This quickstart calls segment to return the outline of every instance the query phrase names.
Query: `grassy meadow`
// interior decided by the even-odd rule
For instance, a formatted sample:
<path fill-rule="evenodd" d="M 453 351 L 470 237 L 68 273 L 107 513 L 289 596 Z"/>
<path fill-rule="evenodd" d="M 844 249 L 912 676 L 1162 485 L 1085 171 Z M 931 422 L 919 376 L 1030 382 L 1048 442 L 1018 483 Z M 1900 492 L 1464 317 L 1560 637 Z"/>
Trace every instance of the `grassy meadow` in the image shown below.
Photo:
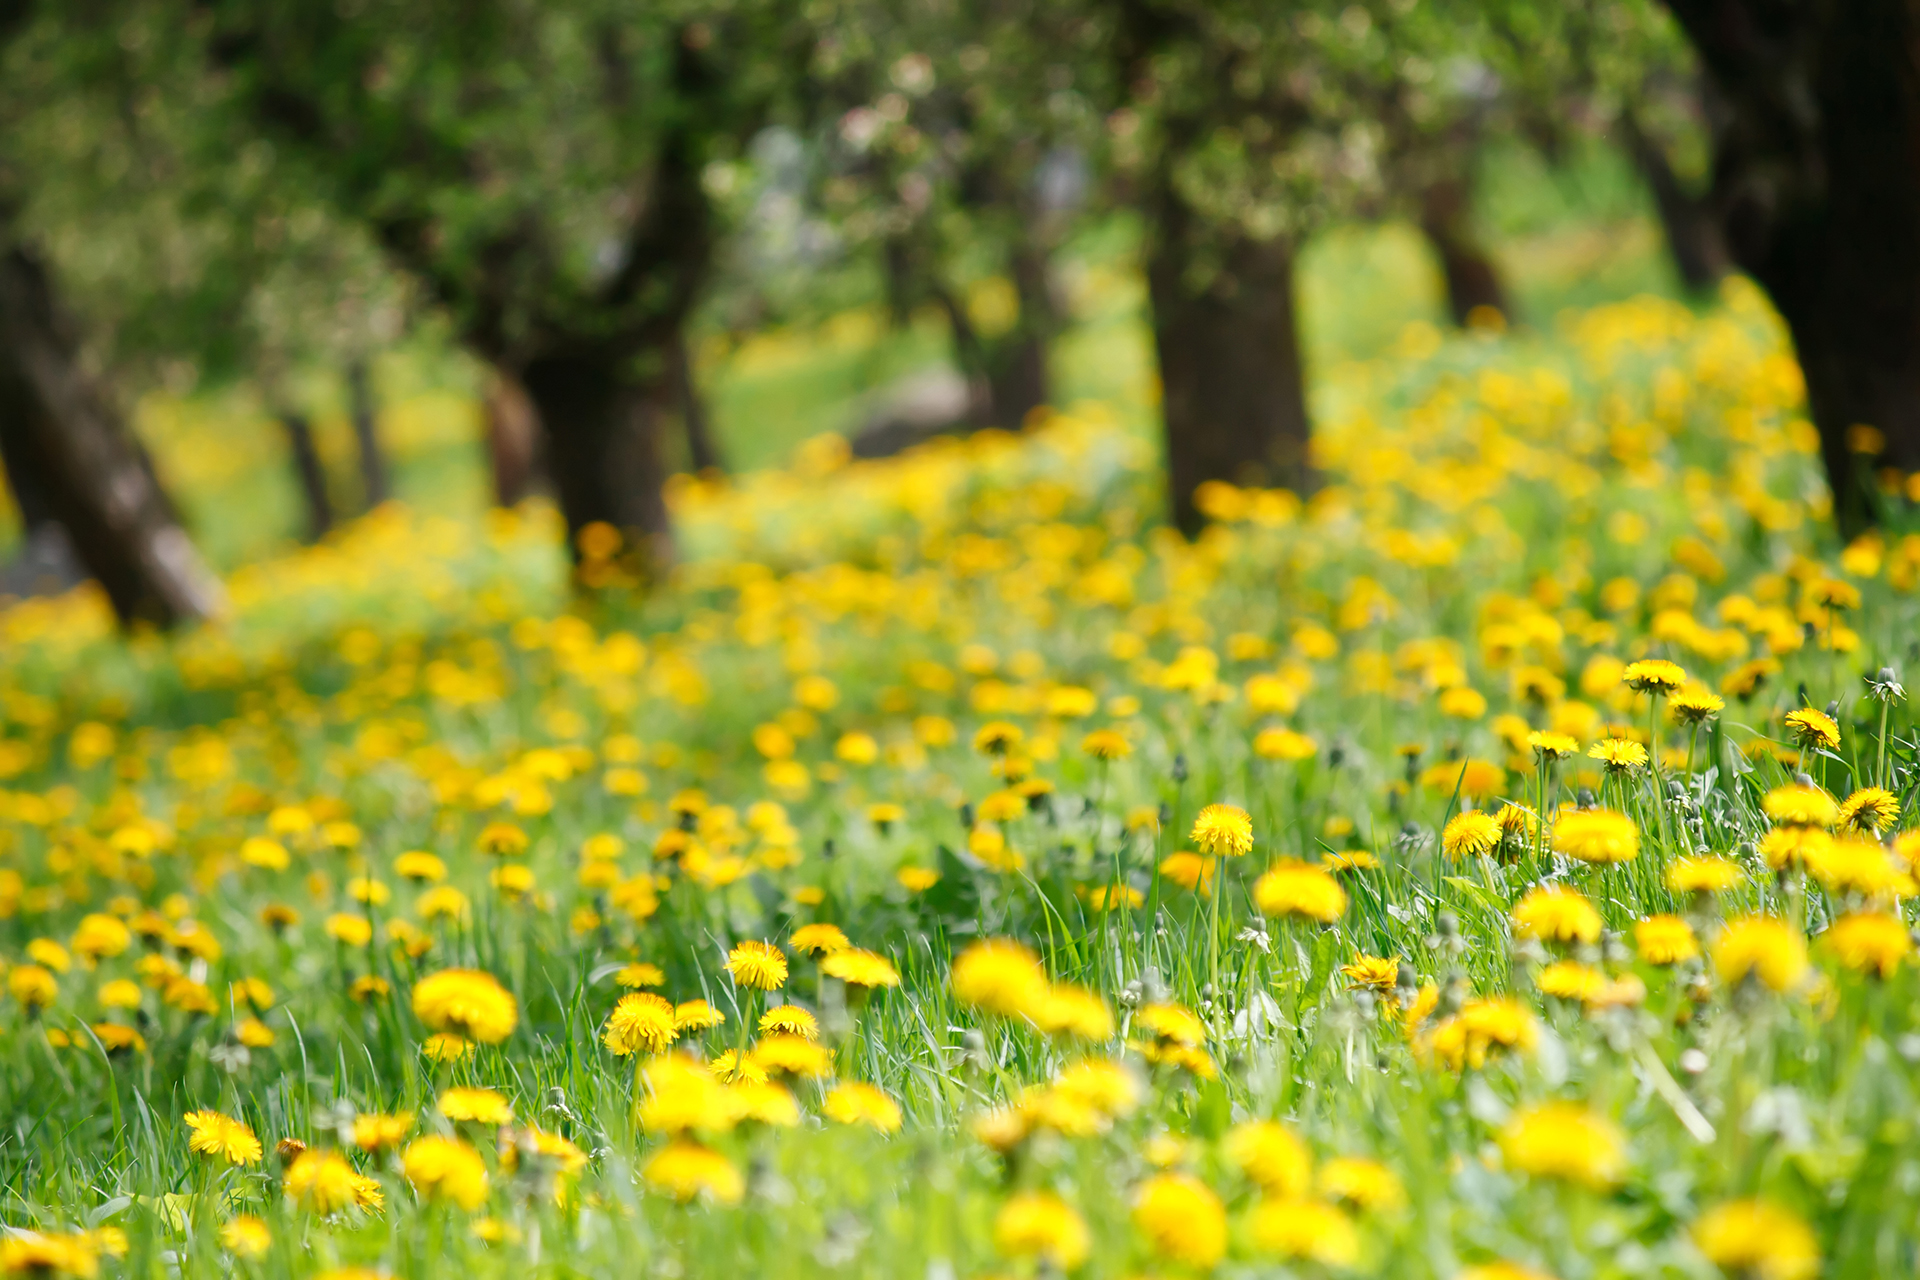
<path fill-rule="evenodd" d="M 721 430 L 753 471 L 673 486 L 684 563 L 648 598 L 568 599 L 550 508 L 480 514 L 464 376 L 423 359 L 389 369 L 388 424 L 403 466 L 452 476 L 438 496 L 384 508 L 303 549 L 259 507 L 233 507 L 210 544 L 230 571 L 227 621 L 180 637 L 118 639 L 88 591 L 0 611 L 1 1270 L 27 1275 L 184 1276 L 1368 1276 L 1444 1280 L 1878 1277 L 1914 1269 L 1920 1032 L 1911 927 L 1920 739 L 1902 680 L 1920 621 L 1920 537 L 1893 526 L 1843 547 L 1832 534 L 1797 368 L 1758 293 L 1738 282 L 1696 308 L 1651 293 L 1602 303 L 1579 288 L 1656 276 L 1644 222 L 1639 240 L 1516 239 L 1530 327 L 1443 335 L 1432 278 L 1399 234 L 1330 240 L 1302 287 L 1315 332 L 1318 494 L 1208 489 L 1212 528 L 1191 544 L 1163 529 L 1135 283 L 1088 268 L 1081 328 L 1060 354 L 1065 406 L 1039 426 L 856 464 L 795 378 L 854 383 L 913 363 L 852 319 L 711 357 Z M 152 404 L 146 425 L 197 511 L 274 461 L 202 448 L 249 419 L 241 409 Z"/>

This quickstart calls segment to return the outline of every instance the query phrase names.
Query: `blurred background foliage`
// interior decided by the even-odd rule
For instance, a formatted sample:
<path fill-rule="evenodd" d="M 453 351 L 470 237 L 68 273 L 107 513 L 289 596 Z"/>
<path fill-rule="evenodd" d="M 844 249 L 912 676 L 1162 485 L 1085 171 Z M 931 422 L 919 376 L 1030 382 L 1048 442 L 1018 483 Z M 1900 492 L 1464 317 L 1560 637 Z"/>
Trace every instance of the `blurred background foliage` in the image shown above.
<path fill-rule="evenodd" d="M 77 6 L 10 5 L 0 29 L 0 203 L 7 239 L 45 264 L 82 337 L 83 363 L 106 380 L 208 561 L 225 570 L 315 535 L 387 491 L 429 512 L 468 512 L 550 487 L 575 536 L 593 521 L 668 546 L 659 483 L 671 471 L 772 466 L 827 431 L 884 453 L 938 431 L 1020 426 L 1041 405 L 1103 399 L 1166 445 L 1180 521 L 1196 477 L 1312 484 L 1304 453 L 1310 388 L 1333 363 L 1379 356 L 1415 325 L 1552 328 L 1564 310 L 1637 293 L 1703 301 L 1728 264 L 1723 250 L 1690 258 L 1675 199 L 1705 189 L 1710 148 L 1692 56 L 1665 10 L 1637 0 L 1242 4 L 1175 0 L 1030 5 L 1004 0 L 767 0 L 286 6 L 238 0 L 102 0 Z M 515 404 L 534 434 L 514 472 Z"/>

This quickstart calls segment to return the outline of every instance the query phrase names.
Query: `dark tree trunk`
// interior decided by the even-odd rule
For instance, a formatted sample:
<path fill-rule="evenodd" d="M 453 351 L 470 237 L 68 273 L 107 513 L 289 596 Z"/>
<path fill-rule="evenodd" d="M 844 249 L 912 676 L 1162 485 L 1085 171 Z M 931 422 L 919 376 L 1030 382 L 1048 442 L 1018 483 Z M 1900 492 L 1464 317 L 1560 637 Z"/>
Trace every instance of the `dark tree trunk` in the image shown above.
<path fill-rule="evenodd" d="M 378 438 L 376 405 L 367 361 L 360 359 L 349 364 L 347 375 L 351 418 L 356 440 L 361 475 L 364 504 L 368 510 L 383 503 L 391 496 L 389 469 Z"/>
<path fill-rule="evenodd" d="M 1257 240 L 1215 229 L 1203 247 L 1202 230 L 1183 205 L 1164 199 L 1150 248 L 1147 273 L 1161 383 L 1171 513 L 1176 526 L 1191 536 L 1205 521 L 1193 498 L 1197 487 L 1210 479 L 1246 485 L 1287 487 L 1303 494 L 1315 484 L 1308 453 L 1309 427 L 1295 319 L 1292 243 L 1285 239 Z"/>
<path fill-rule="evenodd" d="M 993 421 L 1009 429 L 1020 429 L 1033 411 L 1049 403 L 1051 395 L 1048 361 L 1050 341 L 1056 325 L 1046 257 L 1031 243 L 1016 244 L 1009 263 L 1020 311 L 1014 329 L 996 342 L 989 371 Z"/>
<path fill-rule="evenodd" d="M 1669 254 L 1685 289 L 1695 294 L 1704 293 L 1717 284 L 1729 271 L 1727 252 L 1709 195 L 1688 192 L 1660 143 L 1646 133 L 1630 110 L 1620 116 L 1621 137 L 1632 161 L 1653 197 Z"/>
<path fill-rule="evenodd" d="M 661 430 L 671 398 L 664 378 L 642 380 L 630 374 L 631 362 L 620 354 L 585 348 L 541 356 L 528 364 L 520 376 L 544 430 L 547 468 L 566 519 L 576 568 L 585 587 L 611 585 L 618 580 L 642 586 L 655 580 L 672 559 L 672 541 L 662 489 L 666 476 Z M 607 532 L 619 535 L 617 545 L 602 543 Z"/>
<path fill-rule="evenodd" d="M 1920 471 L 1920 70 L 1915 54 L 1920 25 L 1906 0 L 1782 4 L 1752 0 L 1668 0 L 1705 68 L 1716 95 L 1714 196 L 1730 254 L 1767 292 L 1789 327 L 1804 373 L 1811 415 L 1819 432 L 1839 527 L 1850 536 L 1874 520 L 1873 471 L 1877 465 Z"/>
<path fill-rule="evenodd" d="M 0 446 L 23 513 L 62 525 L 83 566 L 102 586 L 121 620 L 166 626 L 210 616 L 224 607 L 220 582 L 207 569 L 160 486 L 146 452 L 99 383 L 82 368 L 70 320 L 58 307 L 47 272 L 34 257 L 16 246 L 0 252 Z"/>
<path fill-rule="evenodd" d="M 675 331 L 667 352 L 669 389 L 680 417 L 691 466 L 695 473 L 725 473 L 727 469 L 724 457 L 712 433 L 705 406 L 694 380 L 690 356 L 683 331 Z"/>
<path fill-rule="evenodd" d="M 514 507 L 541 488 L 545 478 L 539 447 L 542 432 L 538 412 L 520 381 L 502 370 L 495 369 L 489 377 L 483 391 L 483 409 L 495 504 L 502 507 Z"/>
<path fill-rule="evenodd" d="M 1507 296 L 1496 267 L 1474 233 L 1471 215 L 1471 185 L 1465 177 L 1445 176 L 1427 184 L 1421 194 L 1421 228 L 1439 257 L 1446 287 L 1450 317 L 1455 325 L 1467 326 L 1478 308 L 1487 308 L 1505 318 L 1512 317 Z"/>
<path fill-rule="evenodd" d="M 310 423 L 306 416 L 296 411 L 284 411 L 279 418 L 287 436 L 289 450 L 308 516 L 308 539 L 316 542 L 332 529 L 334 519 L 332 505 L 328 492 L 325 468 L 317 449 Z"/>

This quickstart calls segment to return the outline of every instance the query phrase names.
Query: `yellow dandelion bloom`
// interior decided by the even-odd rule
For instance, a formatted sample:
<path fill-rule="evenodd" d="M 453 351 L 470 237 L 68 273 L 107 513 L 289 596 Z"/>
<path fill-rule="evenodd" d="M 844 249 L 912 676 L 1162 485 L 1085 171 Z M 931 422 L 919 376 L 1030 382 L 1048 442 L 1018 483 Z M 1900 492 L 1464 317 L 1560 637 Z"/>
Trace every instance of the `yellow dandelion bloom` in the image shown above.
<path fill-rule="evenodd" d="M 1202 809 L 1197 816 L 1189 837 L 1200 851 L 1217 856 L 1242 856 L 1251 850 L 1253 843 L 1252 820 L 1244 809 L 1229 804 L 1210 804 Z"/>
<path fill-rule="evenodd" d="M 428 976 L 415 985 L 412 997 L 412 1010 L 429 1028 L 480 1043 L 498 1044 L 511 1034 L 518 1022 L 518 1001 L 490 974 L 480 970 L 450 969 Z"/>
<path fill-rule="evenodd" d="M 676 1140 L 653 1155 L 641 1171 L 648 1185 L 684 1203 L 702 1195 L 722 1204 L 736 1204 L 742 1199 L 745 1189 L 744 1177 L 727 1157 L 698 1143 L 683 1138 Z"/>
<path fill-rule="evenodd" d="M 1175 1263 L 1204 1270 L 1214 1267 L 1224 1255 L 1227 1243 L 1227 1222 L 1225 1208 L 1217 1195 L 1195 1176 L 1183 1173 L 1161 1173 L 1148 1179 L 1137 1194 L 1132 1215 L 1134 1223 L 1154 1253 Z"/>
<path fill-rule="evenodd" d="M 1553 845 L 1557 852 L 1579 861 L 1603 865 L 1630 861 L 1639 855 L 1639 831 L 1633 820 L 1626 815 L 1610 809 L 1592 809 L 1563 811 L 1556 817 L 1553 829 Z"/>
<path fill-rule="evenodd" d="M 1797 986 L 1805 976 L 1809 966 L 1805 942 L 1801 935 L 1785 922 L 1771 917 L 1752 915 L 1729 922 L 1711 944 L 1711 953 L 1714 967 L 1722 982 L 1729 986 L 1737 986 L 1750 975 L 1774 992 L 1785 992 Z"/>
<path fill-rule="evenodd" d="M 1283 1258 L 1308 1260 L 1330 1268 L 1350 1267 L 1359 1257 L 1359 1238 L 1352 1221 L 1338 1207 L 1305 1198 L 1267 1198 L 1257 1203 L 1251 1214 L 1252 1241 L 1260 1251 Z"/>
<path fill-rule="evenodd" d="M 1805 1220 L 1788 1208 L 1766 1199 L 1747 1199 L 1721 1203 L 1703 1213 L 1690 1229 L 1696 1245 L 1707 1259 L 1731 1275 L 1750 1276 L 1757 1280 L 1810 1280 L 1820 1271 L 1821 1257 L 1817 1239 Z"/>
<path fill-rule="evenodd" d="M 1700 955 L 1700 947 L 1691 925 L 1683 918 L 1671 915 L 1656 915 L 1637 922 L 1634 929 L 1635 946 L 1641 958 L 1650 964 L 1666 966 L 1693 959 Z"/>
<path fill-rule="evenodd" d="M 1274 1121 L 1258 1120 L 1242 1122 L 1230 1129 L 1221 1147 L 1226 1158 L 1267 1195 L 1285 1198 L 1302 1196 L 1307 1192 L 1311 1179 L 1311 1159 L 1304 1144 L 1286 1127 Z"/>
<path fill-rule="evenodd" d="M 901 1128 L 903 1117 L 899 1105 L 884 1092 L 872 1085 L 859 1082 L 851 1082 L 837 1086 L 828 1093 L 822 1102 L 822 1112 L 830 1119 L 845 1125 L 866 1125 L 881 1133 L 891 1134 Z"/>
<path fill-rule="evenodd" d="M 402 1168 L 405 1177 L 423 1199 L 445 1199 L 472 1213 L 486 1201 L 488 1190 L 488 1174 L 484 1160 L 473 1147 L 455 1138 L 427 1136 L 410 1143 L 402 1157 Z"/>
<path fill-rule="evenodd" d="M 1498 848 L 1504 834 L 1500 823 L 1490 814 L 1467 808 L 1448 821 L 1442 833 L 1443 852 L 1450 858 L 1457 859 L 1489 855 Z"/>
<path fill-rule="evenodd" d="M 1321 867 L 1292 860 L 1284 860 L 1276 863 L 1255 882 L 1253 892 L 1256 903 L 1262 912 L 1271 917 L 1298 915 L 1323 923 L 1331 923 L 1344 915 L 1348 904 L 1347 894 L 1336 879 Z"/>
<path fill-rule="evenodd" d="M 1598 1190 L 1618 1184 L 1626 1174 L 1625 1136 L 1615 1124 L 1581 1104 L 1569 1102 L 1549 1102 L 1522 1109 L 1514 1114 L 1499 1134 L 1499 1145 L 1508 1166 L 1530 1175 L 1578 1183 Z"/>
<path fill-rule="evenodd" d="M 649 992 L 635 992 L 621 998 L 609 1018 L 602 1040 L 615 1055 L 627 1056 L 637 1052 L 658 1053 L 670 1047 L 679 1034 L 674 1005 L 659 995 Z"/>
<path fill-rule="evenodd" d="M 189 1148 L 196 1153 L 217 1157 L 230 1165 L 252 1166 L 260 1161 L 263 1151 L 262 1145 L 252 1129 L 243 1123 L 216 1111 L 201 1110 L 187 1113 L 184 1119 L 190 1131 Z"/>
<path fill-rule="evenodd" d="M 1088 1227 L 1077 1211 L 1057 1196 L 1047 1192 L 1024 1192 L 1013 1196 L 1002 1206 L 994 1221 L 994 1241 L 999 1252 L 1010 1257 L 1033 1257 L 1046 1261 L 1062 1271 L 1072 1271 L 1084 1262 L 1092 1246 Z"/>
<path fill-rule="evenodd" d="M 1597 941 L 1603 928 L 1603 922 L 1598 912 L 1587 898 L 1576 890 L 1558 886 L 1538 886 L 1528 892 L 1511 911 L 1515 934 L 1550 942 L 1567 943 L 1591 943 Z"/>
<path fill-rule="evenodd" d="M 873 952 L 856 948 L 848 948 L 826 956 L 821 962 L 821 973 L 837 978 L 853 986 L 865 988 L 896 987 L 901 984 L 901 977 L 894 965 L 884 957 Z"/>
<path fill-rule="evenodd" d="M 776 990 L 785 984 L 788 974 L 788 966 L 784 954 L 772 944 L 755 940 L 746 940 L 736 945 L 729 953 L 726 963 L 729 972 L 739 986 L 762 991 Z"/>

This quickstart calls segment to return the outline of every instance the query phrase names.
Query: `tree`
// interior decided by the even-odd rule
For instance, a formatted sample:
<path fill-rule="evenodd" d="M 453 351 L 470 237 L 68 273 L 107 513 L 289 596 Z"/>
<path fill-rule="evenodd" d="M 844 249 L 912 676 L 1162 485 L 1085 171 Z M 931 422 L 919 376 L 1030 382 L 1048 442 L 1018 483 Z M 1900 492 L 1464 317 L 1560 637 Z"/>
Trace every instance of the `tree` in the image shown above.
<path fill-rule="evenodd" d="M 421 280 L 472 349 L 523 387 L 543 432 L 542 463 L 561 504 L 586 585 L 650 579 L 671 556 L 661 430 L 688 389 L 675 378 L 683 326 L 711 268 L 716 229 L 702 179 L 708 166 L 742 146 L 792 79 L 782 73 L 794 27 L 777 4 L 682 2 L 637 9 L 585 0 L 528 14 L 514 4 L 365 4 L 349 19 L 334 7 L 222 0 L 206 25 L 208 57 L 231 85 L 231 105 L 287 155 L 287 170 L 346 216 L 366 226 L 391 260 Z M 618 535 L 619 555 L 581 558 L 582 536 L 598 526 Z"/>
<path fill-rule="evenodd" d="M 896 320 L 930 303 L 947 319 L 954 359 L 970 389 L 965 418 L 971 425 L 1017 428 L 1052 397 L 1049 350 L 1063 323 L 1051 262 L 1076 222 L 1088 149 L 1100 143 L 1099 123 L 1085 82 L 1109 26 L 1091 6 L 1039 6 L 1009 0 L 903 5 L 841 0 L 815 15 L 821 26 L 812 70 L 820 90 L 812 108 L 820 140 L 819 197 L 852 250 L 876 251 Z"/>
<path fill-rule="evenodd" d="M 1904 0 L 1861 0 L 1845 5 L 1803 0 L 1667 0 L 1699 58 L 1714 98 L 1712 196 L 1731 256 L 1766 291 L 1788 326 L 1799 358 L 1841 529 L 1851 535 L 1875 519 L 1874 469 L 1920 470 L 1920 160 L 1920 18 Z"/>
<path fill-rule="evenodd" d="M 1175 525 L 1192 534 L 1205 519 L 1193 496 L 1204 481 L 1275 485 L 1305 493 L 1315 486 L 1293 284 L 1295 254 L 1305 237 L 1328 220 L 1382 194 L 1380 103 L 1390 101 L 1415 128 L 1459 116 L 1459 89 L 1437 73 L 1440 61 L 1474 39 L 1468 15 L 1444 5 L 1295 3 L 1278 10 L 1253 1 L 1129 0 L 1118 7 L 1113 83 L 1120 94 L 1109 117 L 1117 165 L 1147 223 L 1146 270 L 1161 379 L 1171 511 Z"/>
<path fill-rule="evenodd" d="M 81 562 L 103 588 L 121 621 L 167 626 L 211 616 L 221 609 L 224 596 L 217 579 L 206 569 L 155 476 L 151 462 L 104 387 L 84 366 L 74 322 L 59 304 L 50 274 L 27 246 L 0 240 L 0 459 L 27 523 L 50 521 L 62 526 Z"/>

